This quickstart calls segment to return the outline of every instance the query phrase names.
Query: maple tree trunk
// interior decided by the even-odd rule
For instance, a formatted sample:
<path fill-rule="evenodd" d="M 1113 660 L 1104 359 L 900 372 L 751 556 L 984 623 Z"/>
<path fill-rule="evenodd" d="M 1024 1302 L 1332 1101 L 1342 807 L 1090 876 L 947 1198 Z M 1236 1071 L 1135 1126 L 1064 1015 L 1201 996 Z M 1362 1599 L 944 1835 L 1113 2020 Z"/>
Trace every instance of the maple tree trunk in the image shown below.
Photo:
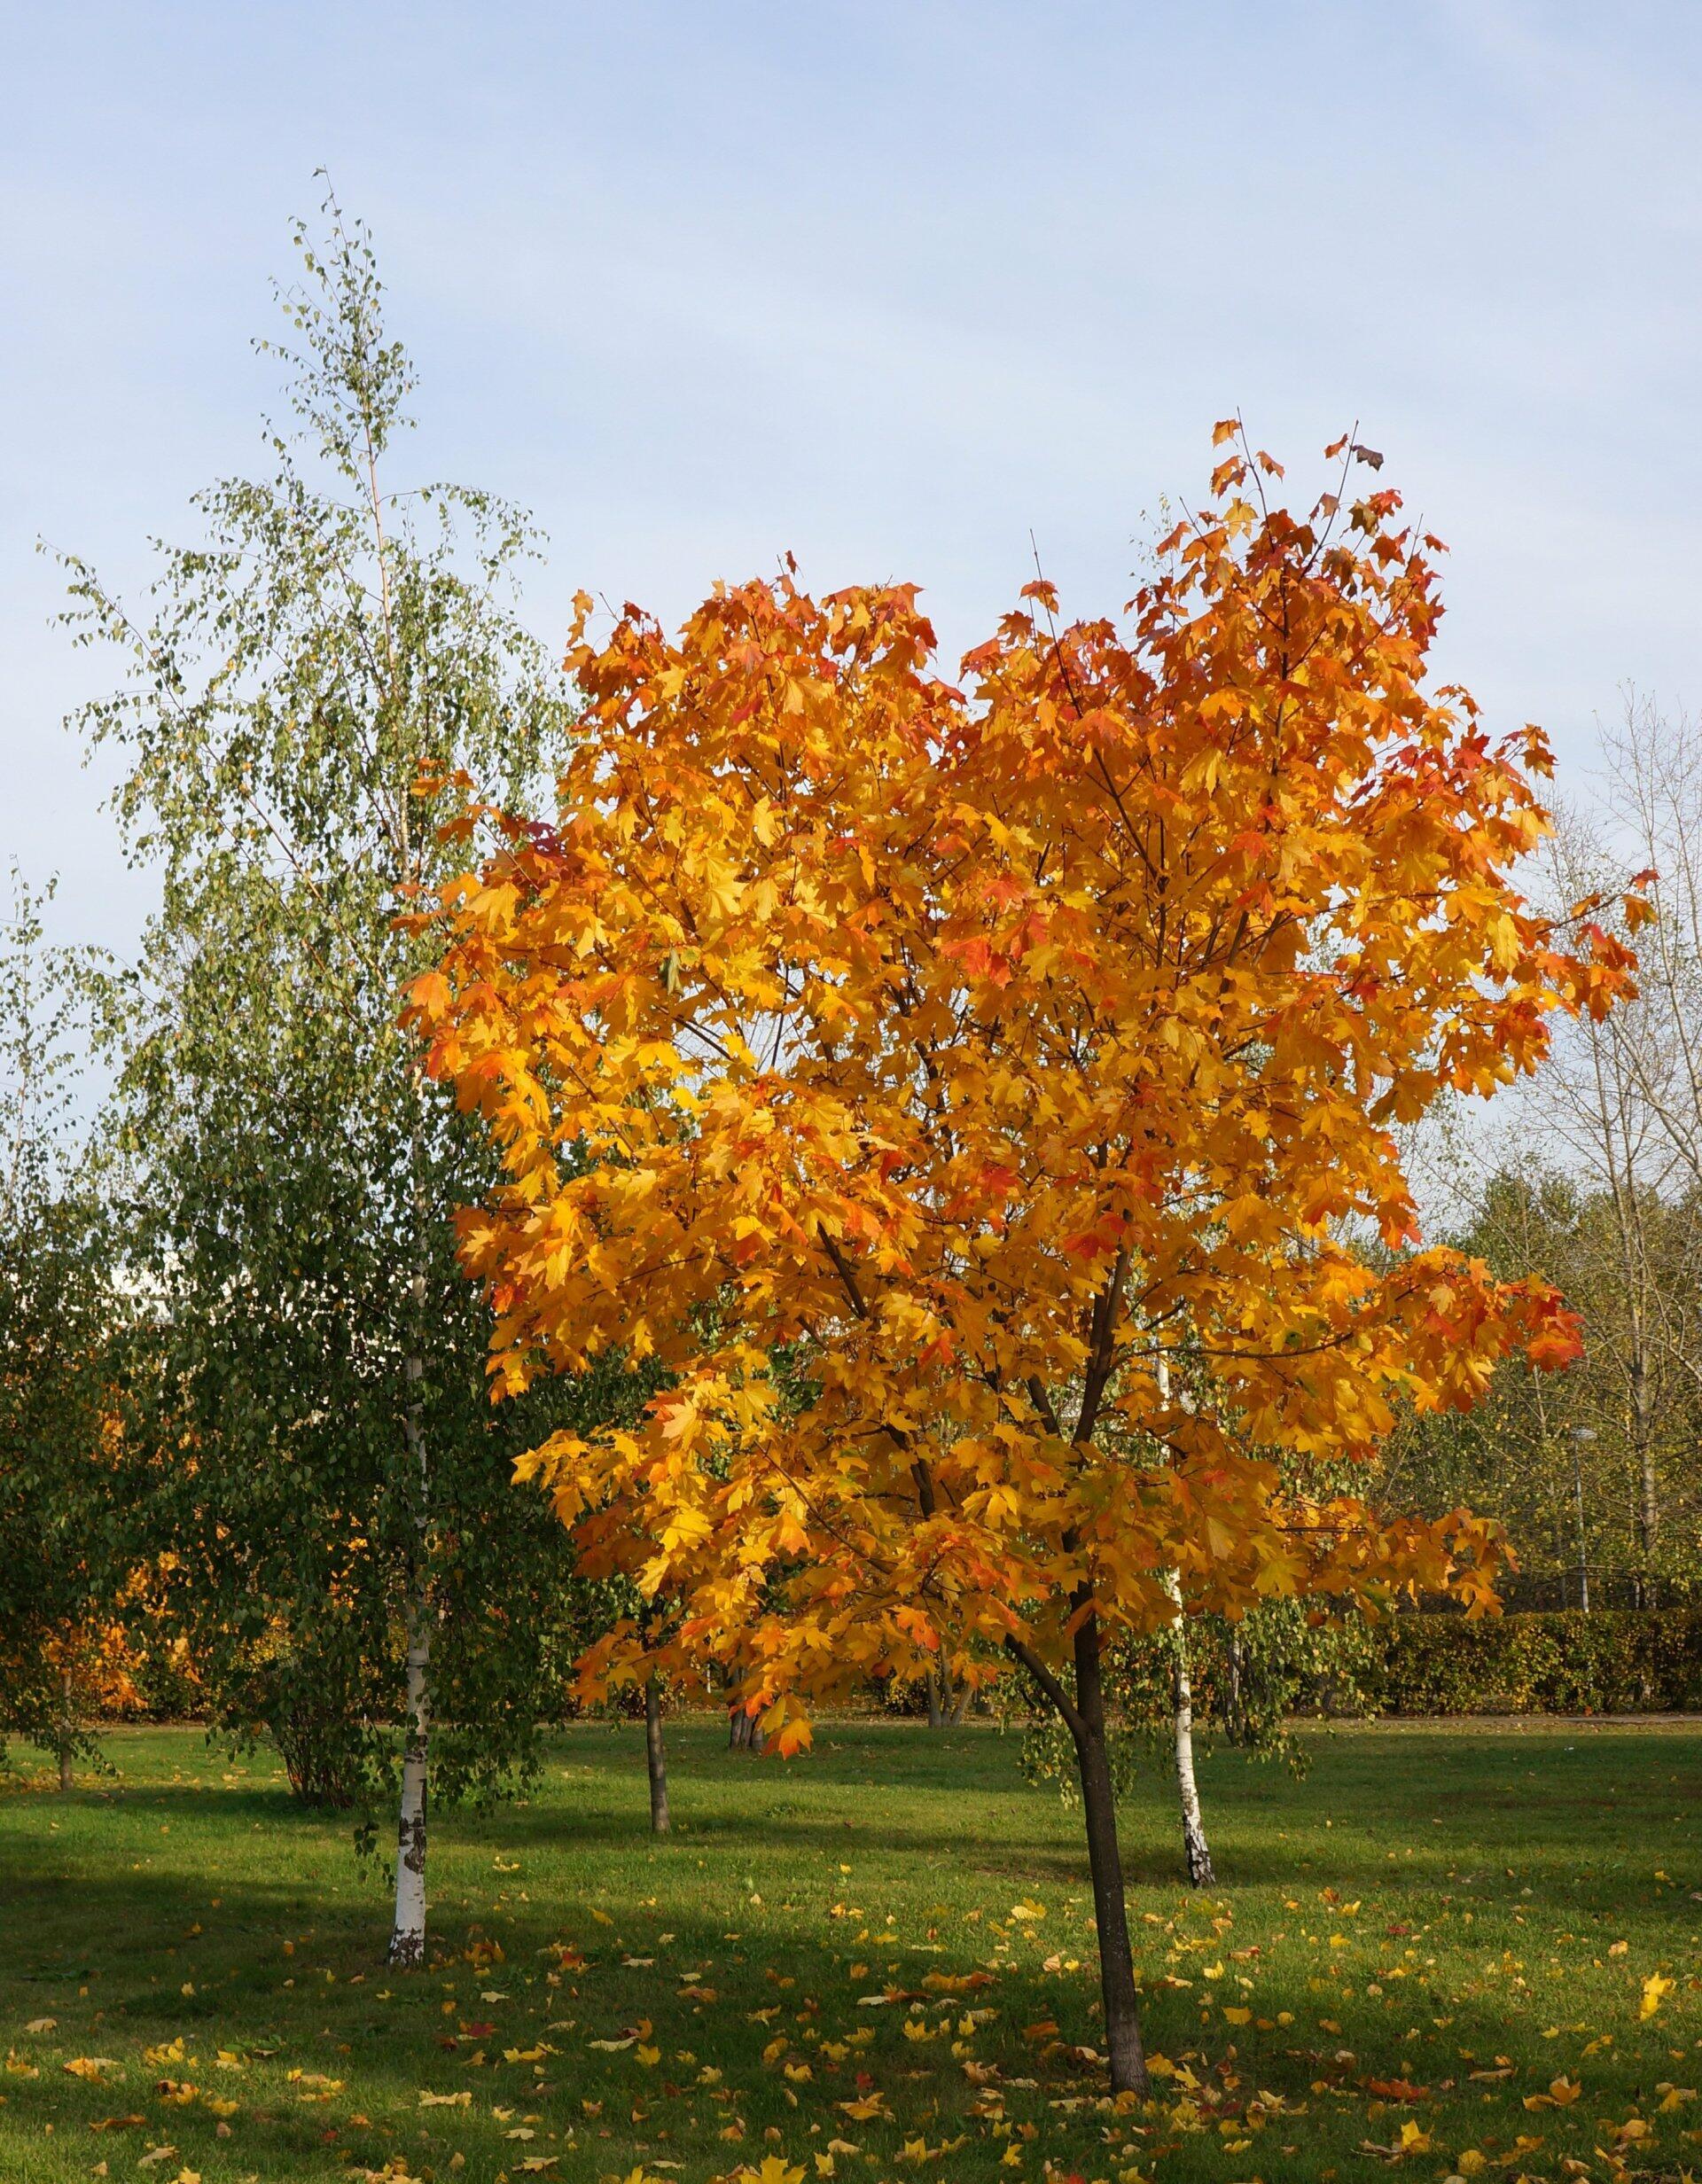
<path fill-rule="evenodd" d="M 928 1726 L 932 1731 L 939 1729 L 945 1725 L 946 1714 L 941 1675 L 937 1669 L 930 1669 L 926 1681 L 927 1712 Z"/>
<path fill-rule="evenodd" d="M 1100 1960 L 1102 1993 L 1112 2092 L 1145 2094 L 1148 2083 L 1141 2033 L 1105 1726 L 1097 1618 L 1089 1613 L 1075 1635 L 1076 1720 L 1071 1724 L 1082 1794 Z"/>
<path fill-rule="evenodd" d="M 1175 1756 L 1183 1823 L 1184 1854 L 1190 1885 L 1197 1889 L 1214 1884 L 1214 1876 L 1204 1828 L 1195 1773 L 1192 1742 L 1191 1687 L 1185 1625 L 1178 1621 L 1175 1634 L 1174 1693 L 1175 1705 Z"/>
<path fill-rule="evenodd" d="M 72 1668 L 68 1665 L 63 1669 L 61 1677 L 62 1705 L 61 1723 L 58 1743 L 59 1790 L 62 1794 L 68 1793 L 73 1787 L 74 1704 L 74 1681 Z"/>
<path fill-rule="evenodd" d="M 974 1695 L 972 1687 L 965 1684 L 959 1691 L 950 1714 L 950 1726 L 956 1728 L 963 1725 L 967 1716 Z"/>
<path fill-rule="evenodd" d="M 755 1718 L 747 1713 L 742 1706 L 735 1706 L 730 1713 L 730 1748 L 760 1755 L 765 1747 L 765 1736 Z"/>
<path fill-rule="evenodd" d="M 645 1740 L 652 1829 L 656 1834 L 669 1832 L 669 1820 L 665 1748 L 662 1724 L 660 1684 L 653 1672 L 645 1683 Z"/>

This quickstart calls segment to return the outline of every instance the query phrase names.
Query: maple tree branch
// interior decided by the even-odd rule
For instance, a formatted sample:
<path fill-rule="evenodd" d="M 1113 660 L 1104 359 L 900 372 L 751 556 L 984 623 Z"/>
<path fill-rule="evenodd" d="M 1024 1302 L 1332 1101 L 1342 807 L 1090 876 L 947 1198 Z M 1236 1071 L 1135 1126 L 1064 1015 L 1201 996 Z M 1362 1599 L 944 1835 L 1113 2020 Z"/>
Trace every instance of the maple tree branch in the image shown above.
<path fill-rule="evenodd" d="M 1063 1430 L 1049 1395 L 1038 1375 L 1030 1375 L 1027 1383 L 1027 1390 L 1031 1401 L 1049 1431 L 1056 1439 L 1064 1439 Z"/>
<path fill-rule="evenodd" d="M 855 1317 L 861 1321 L 867 1321 L 870 1315 L 868 1306 L 863 1296 L 853 1269 L 836 1241 L 827 1231 L 818 1216 L 817 1228 L 820 1240 L 839 1278 Z"/>
<path fill-rule="evenodd" d="M 1007 1634 L 1003 1642 L 1004 1649 L 1024 1666 L 1057 1710 L 1074 1739 L 1079 1742 L 1085 1733 L 1085 1725 L 1079 1711 L 1062 1683 L 1027 1643 L 1013 1634 Z"/>
<path fill-rule="evenodd" d="M 1079 1446 L 1090 1441 L 1097 1419 L 1100 1405 L 1114 1364 L 1114 1331 L 1118 1307 L 1128 1266 L 1128 1247 L 1120 1247 L 1113 1271 L 1094 1305 L 1091 1325 L 1091 1340 L 1083 1399 L 1073 1439 Z"/>

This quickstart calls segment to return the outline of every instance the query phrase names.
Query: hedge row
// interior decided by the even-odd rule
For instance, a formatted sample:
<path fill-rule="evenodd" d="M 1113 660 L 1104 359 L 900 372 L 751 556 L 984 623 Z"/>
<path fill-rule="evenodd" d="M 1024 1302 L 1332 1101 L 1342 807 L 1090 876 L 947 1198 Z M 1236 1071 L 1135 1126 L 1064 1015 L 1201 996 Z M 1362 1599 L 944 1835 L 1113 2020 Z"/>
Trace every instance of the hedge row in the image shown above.
<path fill-rule="evenodd" d="M 1367 1712 L 1399 1715 L 1462 1715 L 1487 1713 L 1674 1712 L 1702 1708 L 1702 1610 L 1516 1612 L 1475 1620 L 1444 1613 L 1402 1614 L 1376 1630 L 1368 1659 L 1355 1675 Z"/>

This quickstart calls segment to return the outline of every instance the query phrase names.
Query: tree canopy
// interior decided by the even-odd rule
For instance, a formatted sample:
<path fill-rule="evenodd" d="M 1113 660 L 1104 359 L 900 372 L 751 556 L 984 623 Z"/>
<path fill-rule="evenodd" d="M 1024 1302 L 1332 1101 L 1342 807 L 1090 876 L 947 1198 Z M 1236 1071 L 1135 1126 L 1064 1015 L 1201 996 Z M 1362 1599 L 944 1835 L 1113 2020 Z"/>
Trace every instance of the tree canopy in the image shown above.
<path fill-rule="evenodd" d="M 590 1559 L 683 1602 L 686 1641 L 732 1664 L 783 1748 L 806 1742 L 808 1703 L 873 1674 L 983 1676 L 989 1648 L 1017 1656 L 1056 1700 L 1089 1769 L 1101 1634 L 1297 1593 L 1374 1600 L 1417 1583 L 1489 1603 L 1500 1543 L 1465 1512 L 1403 1519 L 1307 1478 L 1306 1464 L 1370 1457 L 1401 1404 L 1469 1407 L 1509 1350 L 1555 1365 L 1576 1353 L 1576 1329 L 1553 1290 L 1419 1241 L 1397 1133 L 1448 1088 L 1487 1095 L 1542 1059 L 1554 1011 L 1603 1013 L 1630 985 L 1629 950 L 1588 915 L 1562 927 L 1524 899 L 1513 870 L 1544 832 L 1538 730 L 1492 743 L 1464 690 L 1426 689 L 1439 543 L 1401 524 L 1398 494 L 1328 492 L 1304 518 L 1265 500 L 1277 466 L 1227 425 L 1209 509 L 1176 527 L 1127 618 L 1058 626 L 1042 580 L 948 681 L 911 586 L 808 596 L 792 577 L 716 589 L 674 640 L 634 608 L 597 644 L 579 628 L 568 659 L 588 704 L 550 819 L 479 807 L 501 838 L 481 870 L 443 891 L 444 963 L 410 989 L 434 1071 L 483 1114 L 503 1157 L 502 1185 L 462 1218 L 462 1260 L 495 1304 L 494 1371 L 508 1392 L 614 1354 L 668 1375 L 636 1426 L 552 1434 L 527 1461 Z M 599 1650 L 597 1674 L 640 1671 L 637 1635 Z M 1111 1991 L 1113 2084 L 1137 2082 L 1138 2047 L 1120 2058 Z"/>

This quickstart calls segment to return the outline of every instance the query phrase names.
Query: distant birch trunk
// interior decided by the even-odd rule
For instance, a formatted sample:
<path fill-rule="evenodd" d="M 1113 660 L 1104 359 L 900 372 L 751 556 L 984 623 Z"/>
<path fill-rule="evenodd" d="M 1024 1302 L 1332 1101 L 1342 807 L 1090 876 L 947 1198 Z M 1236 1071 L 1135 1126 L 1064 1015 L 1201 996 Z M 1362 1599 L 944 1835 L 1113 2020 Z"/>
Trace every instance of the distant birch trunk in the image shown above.
<path fill-rule="evenodd" d="M 68 1664 L 63 1668 L 61 1677 L 62 1709 L 58 1746 L 59 1790 L 63 1794 L 69 1793 L 73 1786 L 73 1764 L 75 1726 L 74 1710 L 74 1678 L 72 1667 Z"/>
<path fill-rule="evenodd" d="M 660 1834 L 670 1831 L 666 1762 L 659 1680 L 653 1672 L 645 1683 L 645 1739 L 652 1831 Z"/>

